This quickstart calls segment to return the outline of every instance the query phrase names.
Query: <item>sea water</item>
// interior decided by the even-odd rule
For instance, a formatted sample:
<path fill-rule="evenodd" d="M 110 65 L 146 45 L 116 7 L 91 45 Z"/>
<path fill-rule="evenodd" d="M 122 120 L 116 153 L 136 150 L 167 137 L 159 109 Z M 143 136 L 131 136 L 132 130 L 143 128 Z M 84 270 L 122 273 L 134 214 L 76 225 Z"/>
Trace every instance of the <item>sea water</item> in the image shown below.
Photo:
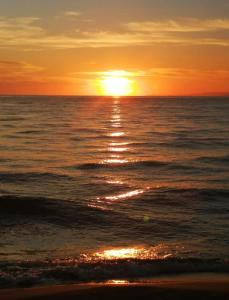
<path fill-rule="evenodd" d="M 71 97 L 9 96 L 0 98 L 0 287 L 50 283 L 81 282 L 139 278 L 163 274 L 201 272 L 229 272 L 228 256 L 229 252 L 229 97 L 132 97 L 128 98 L 94 97 Z"/>

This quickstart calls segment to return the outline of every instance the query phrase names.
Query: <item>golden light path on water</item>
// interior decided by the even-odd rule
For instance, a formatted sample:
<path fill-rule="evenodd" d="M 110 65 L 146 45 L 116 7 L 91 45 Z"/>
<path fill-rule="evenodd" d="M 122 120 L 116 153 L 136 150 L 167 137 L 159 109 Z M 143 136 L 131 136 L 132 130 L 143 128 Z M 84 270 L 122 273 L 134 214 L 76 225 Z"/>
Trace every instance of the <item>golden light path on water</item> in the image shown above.
<path fill-rule="evenodd" d="M 110 120 L 110 128 L 108 128 L 108 132 L 107 136 L 111 139 L 110 140 L 107 147 L 108 156 L 103 159 L 100 163 L 102 164 L 111 165 L 115 168 L 122 164 L 129 163 L 131 159 L 126 155 L 129 151 L 129 142 L 124 140 L 127 134 L 124 130 L 120 130 L 120 128 L 123 128 L 122 123 L 122 119 L 120 107 L 120 99 L 115 99 L 114 101 L 112 114 Z M 127 247 L 112 249 L 107 249 L 100 251 L 88 256 L 86 254 L 86 260 L 106 260 L 129 259 L 154 259 L 158 258 L 158 250 L 153 248 L 147 249 L 142 246 L 138 247 Z M 99 209 L 104 211 L 113 210 L 117 210 L 117 203 L 121 201 L 126 201 L 145 193 L 150 189 L 149 187 L 143 188 L 136 188 L 126 191 L 125 191 L 111 195 L 103 196 L 99 196 L 92 200 L 89 206 L 93 208 Z M 108 184 L 124 185 L 125 184 L 117 174 L 113 177 L 107 179 L 106 182 Z M 121 280 L 109 281 L 108 284 L 122 284 L 127 283 L 127 281 Z"/>
<path fill-rule="evenodd" d="M 144 248 L 124 248 L 122 249 L 116 249 L 106 250 L 100 253 L 96 253 L 96 256 L 100 257 L 104 259 L 119 259 L 132 258 L 136 258 L 140 257 L 140 254 L 144 252 Z"/>
<path fill-rule="evenodd" d="M 146 191 L 144 190 L 136 190 L 132 191 L 121 194 L 114 196 L 106 196 L 105 199 L 108 200 L 114 201 L 117 200 L 125 199 L 133 197 L 144 193 Z M 101 198 L 96 198 L 99 199 Z"/>
<path fill-rule="evenodd" d="M 111 147 L 120 146 L 126 146 L 130 143 L 126 142 L 111 142 L 110 145 Z M 128 149 L 127 147 L 126 149 Z"/>
<path fill-rule="evenodd" d="M 127 154 L 130 149 L 129 146 L 129 142 L 123 140 L 128 135 L 124 130 L 120 131 L 120 128 L 122 128 L 122 117 L 120 103 L 121 99 L 114 99 L 111 117 L 110 118 L 110 127 L 107 128 L 108 132 L 107 135 L 110 139 L 107 148 L 108 156 L 103 159 L 100 163 L 103 164 L 110 165 L 115 168 L 119 165 L 125 164 L 131 162 Z M 114 195 L 100 196 L 97 197 L 90 202 L 89 207 L 100 209 L 105 211 L 108 210 L 115 210 L 115 202 L 127 200 L 138 196 L 148 191 L 150 187 L 143 188 L 135 188 L 129 191 L 125 191 L 120 193 L 115 193 Z M 108 178 L 106 182 L 108 184 L 124 185 L 122 179 L 117 176 L 113 178 Z"/>
<path fill-rule="evenodd" d="M 119 148 L 111 147 L 110 146 L 109 151 L 114 152 L 124 152 L 128 150 L 128 148 L 127 147 Z"/>
<path fill-rule="evenodd" d="M 120 99 L 115 99 L 113 105 L 112 113 L 107 131 L 107 136 L 109 139 L 106 150 L 107 155 L 104 159 L 100 161 L 100 164 L 110 165 L 114 168 L 119 168 L 120 165 L 133 162 L 128 153 L 131 153 L 129 145 L 130 143 L 127 139 L 129 134 L 124 129 L 120 105 Z M 112 261 L 129 259 L 144 260 L 148 260 L 165 259 L 171 256 L 171 247 L 161 244 L 153 246 L 137 245 L 130 245 L 122 247 L 101 249 L 83 257 L 88 261 Z M 147 186 L 143 187 L 139 187 L 128 185 L 130 190 L 127 190 L 116 192 L 106 195 L 100 195 L 92 200 L 88 206 L 105 211 L 113 210 L 118 211 L 122 206 L 122 202 L 125 206 L 125 201 L 131 200 L 145 193 L 150 191 L 151 188 Z M 110 176 L 106 179 L 106 183 L 112 185 L 126 185 L 125 180 L 116 172 L 112 172 Z M 113 280 L 108 282 L 108 284 L 124 284 L 129 282 L 125 280 Z M 150 218 L 146 217 L 142 219 L 142 222 L 148 222 Z"/>
<path fill-rule="evenodd" d="M 88 260 L 109 260 L 107 261 L 114 260 L 120 260 L 131 259 L 144 260 L 149 259 L 153 260 L 162 259 L 166 259 L 172 256 L 171 249 L 168 245 L 160 244 L 157 245 L 153 247 L 138 246 L 118 248 L 106 249 L 96 252 L 90 256 L 87 256 Z"/>
<path fill-rule="evenodd" d="M 114 132 L 109 135 L 112 137 L 120 137 L 125 135 L 125 133 L 123 132 Z"/>
<path fill-rule="evenodd" d="M 130 281 L 126 280 L 110 280 L 104 283 L 107 285 L 126 285 L 130 283 Z"/>
<path fill-rule="evenodd" d="M 126 142 L 120 142 L 119 138 L 123 138 L 126 136 L 126 132 L 119 130 L 122 126 L 122 121 L 120 105 L 120 99 L 115 99 L 113 105 L 110 121 L 111 126 L 108 129 L 108 135 L 110 139 L 107 149 L 110 156 L 106 158 L 100 163 L 105 164 L 124 164 L 129 162 L 128 158 L 120 156 L 129 150 L 128 143 Z"/>

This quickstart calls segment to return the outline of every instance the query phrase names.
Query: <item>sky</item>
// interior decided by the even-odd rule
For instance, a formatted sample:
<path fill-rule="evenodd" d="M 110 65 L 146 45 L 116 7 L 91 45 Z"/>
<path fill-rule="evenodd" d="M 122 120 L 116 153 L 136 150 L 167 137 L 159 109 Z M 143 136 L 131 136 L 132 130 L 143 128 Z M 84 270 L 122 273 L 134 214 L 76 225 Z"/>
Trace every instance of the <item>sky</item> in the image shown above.
<path fill-rule="evenodd" d="M 223 0 L 85 0 L 0 0 L 0 94 L 46 94 L 89 95 L 102 94 L 101 84 L 111 71 L 121 70 L 120 74 L 135 84 L 132 95 L 193 95 L 222 94 L 229 93 L 229 0 Z"/>

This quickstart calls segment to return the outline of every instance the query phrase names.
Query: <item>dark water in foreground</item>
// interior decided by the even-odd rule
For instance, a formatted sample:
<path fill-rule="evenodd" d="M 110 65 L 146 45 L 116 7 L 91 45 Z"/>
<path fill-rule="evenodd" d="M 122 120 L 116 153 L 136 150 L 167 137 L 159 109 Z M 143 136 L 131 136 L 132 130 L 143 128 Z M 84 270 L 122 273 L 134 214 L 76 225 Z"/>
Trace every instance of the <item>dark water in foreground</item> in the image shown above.
<path fill-rule="evenodd" d="M 99 280 L 124 279 L 182 272 L 202 272 L 206 271 L 229 272 L 229 98 L 191 98 L 155 99 L 137 98 L 129 99 L 50 97 L 0 97 L 0 287 L 10 286 Z"/>

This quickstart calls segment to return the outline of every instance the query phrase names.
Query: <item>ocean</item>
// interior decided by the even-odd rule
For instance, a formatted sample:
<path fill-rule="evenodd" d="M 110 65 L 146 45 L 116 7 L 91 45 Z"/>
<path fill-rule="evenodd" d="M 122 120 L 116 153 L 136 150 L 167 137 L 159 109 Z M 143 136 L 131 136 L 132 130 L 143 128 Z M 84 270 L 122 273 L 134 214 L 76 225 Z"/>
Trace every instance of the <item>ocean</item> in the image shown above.
<path fill-rule="evenodd" d="M 170 274 L 209 272 L 229 272 L 229 97 L 133 97 L 115 98 L 107 97 L 1 96 L 0 101 L 0 287 L 28 286 L 72 282 L 88 282 L 116 280 L 134 280 Z"/>

